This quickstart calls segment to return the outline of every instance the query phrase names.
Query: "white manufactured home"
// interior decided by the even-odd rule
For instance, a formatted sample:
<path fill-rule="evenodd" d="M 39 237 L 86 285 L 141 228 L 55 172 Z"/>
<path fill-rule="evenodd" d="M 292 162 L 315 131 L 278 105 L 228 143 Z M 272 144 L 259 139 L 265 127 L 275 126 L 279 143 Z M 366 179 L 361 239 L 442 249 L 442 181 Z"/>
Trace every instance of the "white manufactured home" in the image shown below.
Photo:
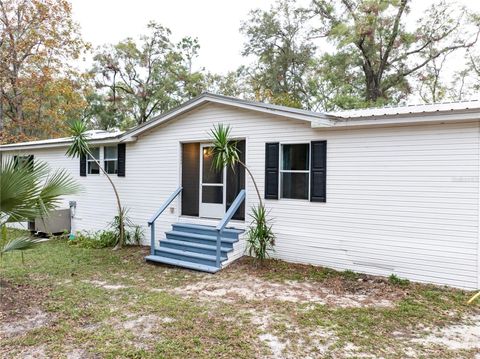
<path fill-rule="evenodd" d="M 292 262 L 305 263 L 386 276 L 392 274 L 412 280 L 472 289 L 480 288 L 480 103 L 472 102 L 360 110 L 325 114 L 247 101 L 210 94 L 203 94 L 177 108 L 125 133 L 92 132 L 90 139 L 94 154 L 112 175 L 132 221 L 145 227 L 146 243 L 154 243 L 150 260 L 214 272 L 244 254 L 244 229 L 249 225 L 249 208 L 257 202 L 257 196 L 251 180 L 242 168 L 213 171 L 209 154 L 210 131 L 215 124 L 229 125 L 242 157 L 256 179 L 271 217 L 276 238 L 274 257 Z M 83 187 L 83 193 L 65 199 L 65 207 L 73 200 L 76 204 L 72 223 L 73 231 L 104 229 L 116 214 L 116 204 L 109 183 L 90 158 L 71 159 L 64 155 L 70 139 L 66 138 L 0 146 L 2 156 L 33 156 L 33 161 L 46 161 L 53 168 L 66 168 Z"/>

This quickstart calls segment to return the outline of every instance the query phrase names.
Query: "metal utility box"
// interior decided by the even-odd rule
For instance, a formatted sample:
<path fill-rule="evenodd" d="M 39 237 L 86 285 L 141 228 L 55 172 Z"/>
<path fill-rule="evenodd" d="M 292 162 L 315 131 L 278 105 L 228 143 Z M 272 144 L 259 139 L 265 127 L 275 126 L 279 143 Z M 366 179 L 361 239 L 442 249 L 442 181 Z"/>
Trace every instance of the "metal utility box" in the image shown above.
<path fill-rule="evenodd" d="M 35 221 L 34 231 L 36 232 L 48 234 L 56 234 L 71 231 L 71 214 L 70 209 L 60 209 L 51 212 L 48 217 L 44 218 L 36 218 Z"/>

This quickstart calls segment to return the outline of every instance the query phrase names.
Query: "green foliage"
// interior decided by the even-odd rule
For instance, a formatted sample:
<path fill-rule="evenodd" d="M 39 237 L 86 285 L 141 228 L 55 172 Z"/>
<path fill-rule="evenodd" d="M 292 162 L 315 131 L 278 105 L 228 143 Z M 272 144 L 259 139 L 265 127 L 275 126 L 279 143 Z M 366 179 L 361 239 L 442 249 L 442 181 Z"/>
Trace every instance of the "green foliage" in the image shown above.
<path fill-rule="evenodd" d="M 255 63 L 247 69 L 249 77 L 248 81 L 257 100 L 268 101 L 274 104 L 296 107 L 302 107 L 311 108 L 307 89 L 308 78 L 316 48 L 309 34 L 309 28 L 307 24 L 308 14 L 295 7 L 295 2 L 291 0 L 280 0 L 267 11 L 258 9 L 250 12 L 248 20 L 242 24 L 241 31 L 247 37 L 242 54 L 246 56 L 255 56 Z"/>
<path fill-rule="evenodd" d="M 116 238 L 119 238 L 121 225 L 123 224 L 125 233 L 125 244 L 136 245 L 140 245 L 144 235 L 144 232 L 142 227 L 134 224 L 132 220 L 128 216 L 128 209 L 123 208 L 121 213 L 123 221 L 120 221 L 120 216 L 116 215 L 110 224 L 110 230 L 115 234 Z"/>
<path fill-rule="evenodd" d="M 114 247 L 117 242 L 118 238 L 117 234 L 111 230 L 104 230 L 100 231 L 92 232 L 85 231 L 81 232 L 77 232 L 74 239 L 68 241 L 69 244 L 78 246 L 82 248 L 96 249 Z"/>
<path fill-rule="evenodd" d="M 21 235 L 8 239 L 6 225 L 7 223 L 27 221 L 33 218 L 45 217 L 59 205 L 62 196 L 77 193 L 81 188 L 65 170 L 50 171 L 46 163 L 37 160 L 33 165 L 29 163 L 15 162 L 13 158 L 2 161 L 0 168 L 0 225 L 1 229 L 0 254 L 13 251 L 20 251 L 32 248 L 37 244 L 38 240 Z"/>
<path fill-rule="evenodd" d="M 330 108 L 354 108 L 395 104 L 405 99 L 412 93 L 414 78 L 427 87 L 433 96 L 426 96 L 430 100 L 442 99 L 442 87 L 439 82 L 439 74 L 434 72 L 442 69 L 436 61 L 441 61 L 454 52 L 469 49 L 477 42 L 480 28 L 478 18 L 468 13 L 466 9 L 444 1 L 435 2 L 425 13 L 414 28 L 406 28 L 406 18 L 410 10 L 408 0 L 384 0 L 378 1 L 362 0 L 333 2 L 328 0 L 315 0 L 308 11 L 317 22 L 313 35 L 326 38 L 335 48 L 334 52 L 324 54 L 319 61 L 319 81 L 324 89 L 323 95 L 331 100 Z"/>
<path fill-rule="evenodd" d="M 39 243 L 39 239 L 37 239 L 29 237 L 17 237 L 15 238 L 14 238 L 9 241 L 4 242 L 0 242 L 0 256 L 4 254 L 5 253 L 13 251 L 21 251 L 33 248 Z"/>
<path fill-rule="evenodd" d="M 87 125 L 83 121 L 75 120 L 70 125 L 70 135 L 72 138 L 72 142 L 66 152 L 67 156 L 71 157 L 75 157 L 86 156 L 89 152 L 89 146 L 86 135 L 86 131 L 88 130 Z"/>
<path fill-rule="evenodd" d="M 2 162 L 0 166 L 0 225 L 10 222 L 14 222 L 27 221 L 32 218 L 47 216 L 49 212 L 58 206 L 62 196 L 72 194 L 79 192 L 81 188 L 65 170 L 58 170 L 51 172 L 47 164 L 40 161 L 36 161 L 33 167 L 25 162 L 16 164 L 12 157 Z"/>
<path fill-rule="evenodd" d="M 213 155 L 213 165 L 216 170 L 221 170 L 225 167 L 229 167 L 233 168 L 239 160 L 239 152 L 236 145 L 236 141 L 232 141 L 230 138 L 230 126 L 222 124 L 216 124 L 211 131 L 211 137 L 213 141 L 212 143 L 213 145 L 211 149 L 211 155 Z"/>
<path fill-rule="evenodd" d="M 272 226 L 268 224 L 267 213 L 265 207 L 261 205 L 257 207 L 252 207 L 252 213 L 249 215 L 252 217 L 252 221 L 247 231 L 247 251 L 249 255 L 261 261 L 265 260 L 269 255 L 269 251 L 273 250 L 275 243 L 275 236 L 272 230 Z"/>
<path fill-rule="evenodd" d="M 149 33 L 140 37 L 140 42 L 128 38 L 116 44 L 97 49 L 94 59 L 94 65 L 91 71 L 97 90 L 97 96 L 91 97 L 91 107 L 89 115 L 97 127 L 109 128 L 116 127 L 124 127 L 134 124 L 142 124 L 159 113 L 163 113 L 184 101 L 201 93 L 205 88 L 205 79 L 203 73 L 192 70 L 192 62 L 198 56 L 199 44 L 197 39 L 189 37 L 182 38 L 178 43 L 173 43 L 171 39 L 171 31 L 167 28 L 151 21 L 148 25 Z"/>
<path fill-rule="evenodd" d="M 389 283 L 393 285 L 400 286 L 406 286 L 410 284 L 410 281 L 407 279 L 403 279 L 394 274 L 391 274 L 388 278 Z"/>

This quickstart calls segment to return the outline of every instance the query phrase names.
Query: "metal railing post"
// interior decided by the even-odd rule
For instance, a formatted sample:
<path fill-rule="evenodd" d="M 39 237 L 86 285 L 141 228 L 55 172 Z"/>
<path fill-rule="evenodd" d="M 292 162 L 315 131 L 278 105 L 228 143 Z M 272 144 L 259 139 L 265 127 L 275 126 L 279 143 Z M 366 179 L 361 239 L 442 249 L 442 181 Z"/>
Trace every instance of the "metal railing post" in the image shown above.
<path fill-rule="evenodd" d="M 235 213 L 238 209 L 245 198 L 246 194 L 244 189 L 239 192 L 239 193 L 222 219 L 216 227 L 217 232 L 216 255 L 216 266 L 221 269 L 221 238 L 224 229 Z"/>
<path fill-rule="evenodd" d="M 150 251 L 151 255 L 154 255 L 155 253 L 155 224 L 154 222 L 150 224 L 151 230 L 151 247 Z"/>
<path fill-rule="evenodd" d="M 221 256 L 221 230 L 217 230 L 217 234 L 216 249 L 216 265 L 219 269 L 220 268 Z"/>
<path fill-rule="evenodd" d="M 178 195 L 182 190 L 182 187 L 178 187 L 176 191 L 174 191 L 171 195 L 162 205 L 159 209 L 149 221 L 148 224 L 151 228 L 151 247 L 150 251 L 151 255 L 155 255 L 155 222 L 157 219 L 170 204 Z"/>

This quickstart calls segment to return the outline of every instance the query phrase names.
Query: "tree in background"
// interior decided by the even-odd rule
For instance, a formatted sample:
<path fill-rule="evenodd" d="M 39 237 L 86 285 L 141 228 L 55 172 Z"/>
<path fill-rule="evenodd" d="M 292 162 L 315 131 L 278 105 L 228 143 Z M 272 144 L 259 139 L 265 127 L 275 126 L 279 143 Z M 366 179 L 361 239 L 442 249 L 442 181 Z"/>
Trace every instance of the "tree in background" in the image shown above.
<path fill-rule="evenodd" d="M 473 47 L 477 42 L 480 29 L 478 16 L 469 14 L 465 8 L 458 8 L 444 1 L 437 2 L 430 7 L 418 22 L 414 30 L 407 30 L 405 20 L 409 10 L 409 0 L 314 0 L 309 10 L 317 24 L 315 31 L 316 35 L 324 37 L 335 46 L 335 51 L 323 56 L 320 63 L 322 73 L 330 88 L 340 87 L 340 90 L 334 91 L 331 101 L 335 107 L 346 108 L 397 103 L 412 93 L 411 76 L 425 70 L 427 66 L 456 51 Z M 438 82 L 435 86 L 434 98 L 440 89 Z"/>
<path fill-rule="evenodd" d="M 254 56 L 254 64 L 248 67 L 248 81 L 257 100 L 295 107 L 310 107 L 307 80 L 308 71 L 312 63 L 315 52 L 315 47 L 309 37 L 309 30 L 306 25 L 307 19 L 306 13 L 295 7 L 295 2 L 291 0 L 280 0 L 269 11 L 257 10 L 250 11 L 249 19 L 242 24 L 241 30 L 247 38 L 242 53 L 245 57 Z"/>
<path fill-rule="evenodd" d="M 80 115 L 86 104 L 83 97 L 81 76 L 70 67 L 71 60 L 79 57 L 86 47 L 80 37 L 78 25 L 72 20 L 70 3 L 65 0 L 5 0 L 0 2 L 0 75 L 0 111 L 1 141 L 6 142 L 63 136 L 67 129 L 66 120 Z"/>
<path fill-rule="evenodd" d="M 199 47 L 198 40 L 188 37 L 184 38 L 177 44 L 173 44 L 170 39 L 172 31 L 154 22 L 148 24 L 149 34 L 142 36 L 138 44 L 133 38 L 128 38 L 115 45 L 106 46 L 98 50 L 94 57 L 94 65 L 92 72 L 95 78 L 95 86 L 101 95 L 94 98 L 92 112 L 96 121 L 100 121 L 102 127 L 109 127 L 114 121 L 118 127 L 126 127 L 144 123 L 156 115 L 164 112 L 176 106 L 187 99 L 197 95 L 204 90 L 204 77 L 202 73 L 192 70 L 192 62 L 197 55 Z"/>

